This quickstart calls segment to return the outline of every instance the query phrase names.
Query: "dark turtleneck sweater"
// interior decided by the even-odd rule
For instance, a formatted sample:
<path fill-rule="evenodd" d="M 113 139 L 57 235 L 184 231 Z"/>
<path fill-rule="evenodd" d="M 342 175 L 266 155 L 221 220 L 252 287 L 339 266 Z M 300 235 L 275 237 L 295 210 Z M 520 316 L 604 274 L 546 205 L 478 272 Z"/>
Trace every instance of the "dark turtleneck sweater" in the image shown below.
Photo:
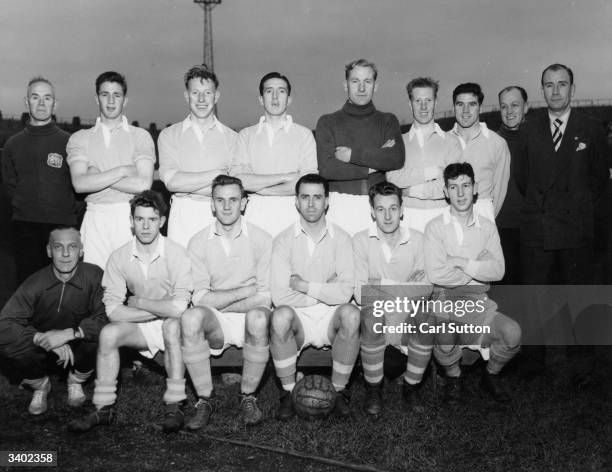
<path fill-rule="evenodd" d="M 333 113 L 321 116 L 317 123 L 315 136 L 317 145 L 318 173 L 330 181 L 330 191 L 360 195 L 367 194 L 369 186 L 385 180 L 385 172 L 403 167 L 405 156 L 404 147 L 398 120 L 393 114 L 377 111 L 372 102 L 366 105 L 356 105 L 348 101 L 341 109 Z M 337 146 L 345 146 L 351 148 L 350 162 L 345 163 L 335 158 L 335 150 Z M 384 143 L 391 139 L 395 141 L 392 147 L 382 147 Z M 369 172 L 372 168 L 377 172 Z"/>
<path fill-rule="evenodd" d="M 20 221 L 64 225 L 77 225 L 75 196 L 66 159 L 66 147 L 70 134 L 60 129 L 53 121 L 43 126 L 32 126 L 28 123 L 25 129 L 10 138 L 4 147 L 2 159 L 2 178 L 12 203 L 14 220 Z"/>
<path fill-rule="evenodd" d="M 519 228 L 521 216 L 520 212 L 522 204 L 523 198 L 518 190 L 514 176 L 514 167 L 518 159 L 520 159 L 519 152 L 519 129 L 509 129 L 502 123 L 497 133 L 506 140 L 511 155 L 510 168 L 510 178 L 508 184 L 507 194 L 500 212 L 496 220 L 498 228 Z"/>

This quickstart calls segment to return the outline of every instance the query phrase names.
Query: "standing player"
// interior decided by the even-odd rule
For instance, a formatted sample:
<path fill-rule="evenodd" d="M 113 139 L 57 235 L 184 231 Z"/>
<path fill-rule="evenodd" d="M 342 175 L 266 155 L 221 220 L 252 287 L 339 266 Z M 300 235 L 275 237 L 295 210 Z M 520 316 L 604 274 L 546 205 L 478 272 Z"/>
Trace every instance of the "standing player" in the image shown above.
<path fill-rule="evenodd" d="M 263 375 L 269 356 L 268 323 L 270 315 L 269 271 L 272 240 L 268 233 L 244 220 L 241 215 L 247 203 L 245 191 L 240 180 L 231 176 L 219 175 L 212 182 L 213 212 L 216 218 L 215 222 L 194 236 L 189 245 L 189 253 L 193 266 L 194 291 L 193 300 L 194 307 L 185 312 L 181 320 L 183 342 L 182 346 L 183 358 L 199 398 L 195 414 L 187 423 L 187 429 L 198 429 L 208 424 L 213 409 L 211 401 L 213 390 L 209 355 L 220 355 L 230 345 L 243 348 L 243 373 L 241 383 L 240 405 L 242 420 L 248 425 L 259 423 L 264 417 L 256 402 L 255 392 Z"/>
<path fill-rule="evenodd" d="M 18 283 L 23 282 L 28 276 L 49 263 L 45 249 L 50 231 L 60 225 L 73 226 L 77 224 L 75 200 L 68 167 L 65 161 L 66 150 L 69 134 L 59 128 L 52 117 L 57 104 L 53 85 L 44 77 L 35 77 L 28 83 L 26 96 L 24 102 L 29 114 L 29 119 L 24 130 L 13 136 L 7 141 L 3 150 L 2 175 L 12 206 L 12 228 L 14 239 L 14 251 Z"/>
<path fill-rule="evenodd" d="M 279 234 L 274 240 L 270 276 L 272 299 L 276 307 L 272 315 L 270 326 L 270 348 L 277 374 L 280 379 L 283 390 L 278 416 L 282 421 L 291 418 L 294 412 L 290 393 L 295 385 L 296 363 L 300 351 L 310 345 L 319 348 L 332 345 L 332 384 L 339 394 L 336 398 L 335 410 L 338 415 L 345 416 L 350 414 L 349 402 L 350 396 L 346 388 L 359 350 L 359 325 L 360 315 L 357 307 L 349 303 L 353 290 L 354 267 L 351 241 L 346 232 L 325 218 L 325 213 L 328 207 L 329 188 L 326 179 L 316 174 L 307 174 L 299 179 L 296 185 L 296 206 L 300 216 L 299 221 Z"/>
<path fill-rule="evenodd" d="M 510 171 L 507 194 L 496 222 L 499 232 L 506 263 L 506 272 L 501 282 L 509 284 L 518 284 L 520 279 L 520 210 L 523 199 L 518 189 L 514 175 L 514 171 L 518 161 L 521 160 L 520 152 L 519 135 L 521 127 L 525 126 L 525 117 L 529 107 L 527 93 L 521 86 L 511 85 L 501 90 L 498 95 L 502 123 L 497 133 L 506 140 L 511 154 Z"/>
<path fill-rule="evenodd" d="M 264 110 L 264 115 L 260 119 L 258 124 L 244 129 L 240 132 L 236 157 L 232 165 L 231 173 L 241 179 L 247 191 L 252 192 L 245 215 L 248 220 L 265 229 L 274 236 L 294 222 L 294 195 L 295 183 L 300 176 L 317 172 L 316 144 L 311 130 L 294 122 L 291 116 L 287 114 L 287 109 L 291 102 L 291 85 L 287 77 L 277 72 L 271 72 L 262 77 L 259 86 L 259 101 Z"/>
<path fill-rule="evenodd" d="M 456 138 L 459 142 L 463 151 L 461 160 L 470 163 L 474 171 L 479 192 L 477 201 L 474 206 L 477 212 L 494 222 L 500 210 L 505 199 L 510 171 L 510 153 L 506 142 L 494 132 L 488 129 L 484 122 L 479 122 L 479 115 L 484 96 L 480 86 L 474 83 L 464 83 L 457 86 L 453 92 L 453 100 L 456 122 L 452 130 L 448 132 L 451 138 Z"/>
<path fill-rule="evenodd" d="M 75 228 L 59 227 L 50 232 L 46 249 L 52 265 L 39 270 L 29 277 L 10 298 L 0 313 L 0 359 L 3 365 L 23 378 L 22 383 L 33 389 L 34 393 L 28 411 L 33 415 L 39 415 L 47 411 L 47 397 L 51 387 L 46 363 L 51 359 L 64 367 L 72 366 L 67 378 L 68 390 L 68 405 L 80 407 L 86 399 L 81 385 L 87 380 L 93 371 L 100 329 L 108 322 L 102 301 L 101 285 L 102 271 L 98 266 L 78 261 L 82 255 L 82 247 L 79 233 Z"/>
<path fill-rule="evenodd" d="M 165 366 L 168 377 L 166 390 L 163 397 L 165 404 L 165 415 L 162 427 L 165 432 L 178 431 L 184 424 L 182 404 L 186 398 L 184 372 L 180 343 L 180 318 L 189 303 L 192 286 L 190 261 L 184 248 L 160 234 L 160 229 L 165 222 L 167 207 L 160 193 L 148 190 L 133 197 L 130 202 L 131 214 L 130 220 L 134 233 L 134 239 L 112 253 L 102 280 L 106 310 L 111 322 L 100 333 L 95 386 L 93 398 L 94 411 L 69 423 L 69 430 L 76 432 L 84 432 L 98 425 L 108 425 L 114 420 L 117 382 L 120 366 L 119 348 L 126 347 L 138 350 L 144 356 L 153 358 L 158 351 L 165 351 Z"/>
<path fill-rule="evenodd" d="M 215 107 L 220 97 L 218 77 L 205 65 L 195 65 L 184 76 L 185 89 L 184 96 L 190 111 L 189 116 L 182 121 L 164 129 L 160 134 L 158 140 L 160 165 L 159 174 L 167 189 L 173 194 L 168 226 L 168 237 L 182 245 L 186 248 L 192 236 L 213 221 L 210 201 L 212 180 L 219 174 L 227 174 L 236 147 L 237 133 L 220 122 L 215 115 Z"/>
<path fill-rule="evenodd" d="M 148 132 L 143 129 L 130 125 L 123 113 L 127 100 L 127 84 L 124 77 L 116 72 L 105 72 L 98 76 L 95 83 L 96 97 L 100 115 L 92 128 L 78 131 L 71 136 L 67 146 L 68 161 L 73 186 L 78 193 L 88 193 L 86 199 L 87 207 L 81 228 L 84 250 L 84 260 L 96 264 L 104 269 L 110 253 L 131 239 L 129 202 L 133 195 L 151 187 L 155 157 L 154 144 Z"/>
<path fill-rule="evenodd" d="M 404 215 L 408 226 L 422 233 L 427 223 L 442 212 L 447 205 L 443 192 L 444 183 L 442 176 L 443 169 L 449 164 L 460 159 L 462 150 L 457 140 L 450 138 L 434 121 L 435 109 L 437 102 L 438 82 L 428 77 L 420 77 L 412 80 L 406 85 L 411 111 L 414 119 L 410 130 L 403 135 L 405 151 L 405 163 L 402 169 L 386 172 L 387 180 L 402 188 L 403 194 Z"/>
<path fill-rule="evenodd" d="M 497 401 L 507 403 L 510 399 L 500 382 L 498 375 L 504 366 L 520 350 L 521 329 L 515 321 L 497 311 L 497 304 L 487 297 L 488 283 L 503 278 L 504 260 L 495 224 L 474 210 L 474 203 L 478 190 L 472 167 L 469 163 L 454 163 L 444 170 L 445 194 L 451 206 L 441 215 L 430 222 L 426 228 L 424 248 L 426 276 L 434 285 L 434 298 L 442 303 L 451 301 L 456 310 L 436 309 L 435 315 L 440 323 L 446 326 L 441 334 L 436 334 L 435 358 L 444 368 L 448 377 L 446 387 L 446 401 L 459 402 L 461 393 L 461 373 L 460 364 L 462 347 L 479 350 L 487 362 L 480 386 Z M 490 332 L 485 334 L 471 334 L 483 327 Z M 452 323 L 459 332 L 452 333 L 450 327 Z"/>
<path fill-rule="evenodd" d="M 377 77 L 378 73 L 375 64 L 364 59 L 358 59 L 345 66 L 345 81 L 344 86 L 348 98 L 342 109 L 330 114 L 322 116 L 318 121 L 316 131 L 317 154 L 319 173 L 330 182 L 330 211 L 329 218 L 351 235 L 367 227 L 370 222 L 369 215 L 368 190 L 371 185 L 385 180 L 384 172 L 401 168 L 404 163 L 404 149 L 399 122 L 393 114 L 378 111 L 372 101 L 374 94 L 378 87 Z"/>
<path fill-rule="evenodd" d="M 431 292 L 431 286 L 425 279 L 423 252 L 423 234 L 399 225 L 403 217 L 402 190 L 390 182 L 381 182 L 370 188 L 369 195 L 372 217 L 375 223 L 367 230 L 357 233 L 353 239 L 355 262 L 355 299 L 362 305 L 361 316 L 361 357 L 366 385 L 366 395 L 364 409 L 368 414 L 377 415 L 382 411 L 382 393 L 385 346 L 390 344 L 409 356 L 403 379 L 402 396 L 409 405 L 413 402 L 416 392 L 429 361 L 433 347 L 433 335 L 424 336 L 385 332 L 381 326 L 400 326 L 407 322 L 415 326 L 427 321 L 423 313 L 398 312 L 381 314 L 373 312 L 372 301 L 390 300 L 401 295 L 413 299 L 427 298 Z M 371 286 L 377 292 L 374 300 L 363 292 L 363 286 Z"/>

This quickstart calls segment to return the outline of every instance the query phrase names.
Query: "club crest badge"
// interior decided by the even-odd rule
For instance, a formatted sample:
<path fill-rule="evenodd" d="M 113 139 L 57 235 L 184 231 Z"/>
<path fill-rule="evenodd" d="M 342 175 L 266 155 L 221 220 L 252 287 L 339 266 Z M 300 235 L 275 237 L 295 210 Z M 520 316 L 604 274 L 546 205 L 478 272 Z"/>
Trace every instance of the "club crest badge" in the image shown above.
<path fill-rule="evenodd" d="M 56 153 L 49 153 L 47 157 L 47 165 L 54 168 L 61 168 L 63 162 L 63 158 L 60 154 Z"/>

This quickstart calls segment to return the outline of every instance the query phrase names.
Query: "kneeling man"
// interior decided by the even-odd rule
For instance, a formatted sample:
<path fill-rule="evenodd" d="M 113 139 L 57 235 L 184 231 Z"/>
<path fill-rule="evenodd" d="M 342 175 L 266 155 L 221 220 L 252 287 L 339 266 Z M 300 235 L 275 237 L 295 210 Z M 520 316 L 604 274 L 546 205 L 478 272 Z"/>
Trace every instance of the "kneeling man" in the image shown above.
<path fill-rule="evenodd" d="M 400 224 L 403 217 L 402 189 L 389 182 L 381 182 L 370 187 L 369 194 L 371 213 L 374 223 L 370 228 L 356 234 L 353 239 L 355 263 L 355 299 L 362 305 L 361 316 L 361 357 L 366 385 L 366 394 L 364 409 L 368 414 L 377 415 L 382 411 L 382 391 L 386 345 L 394 346 L 408 356 L 403 382 L 402 397 L 410 408 L 431 356 L 433 335 L 427 333 L 421 334 L 415 328 L 428 317 L 424 310 L 411 308 L 425 301 L 431 293 L 431 286 L 425 279 L 423 252 L 423 234 Z M 382 310 L 382 306 L 390 304 L 396 308 L 392 311 Z M 402 303 L 398 306 L 394 300 L 414 301 L 414 304 Z"/>
<path fill-rule="evenodd" d="M 259 423 L 263 418 L 263 413 L 257 404 L 255 395 L 269 358 L 268 323 L 270 314 L 269 270 L 272 239 L 267 232 L 245 221 L 241 215 L 247 203 L 246 194 L 239 178 L 219 174 L 212 182 L 212 210 L 216 220 L 211 225 L 194 235 L 189 244 L 189 255 L 192 261 L 194 286 L 193 307 L 184 313 L 181 320 L 183 339 L 182 349 L 184 361 L 199 398 L 196 404 L 196 412 L 186 425 L 187 429 L 198 429 L 208 424 L 213 409 L 211 399 L 213 391 L 210 363 L 210 355 L 220 355 L 229 345 L 243 348 L 243 373 L 241 381 L 240 409 L 243 422 L 248 425 Z"/>
<path fill-rule="evenodd" d="M 95 426 L 110 424 L 115 415 L 116 388 L 120 365 L 119 348 L 124 347 L 135 349 L 145 356 L 153 358 L 158 351 L 165 351 L 165 366 L 167 374 L 167 387 L 163 397 L 165 408 L 163 427 L 164 432 L 175 432 L 183 426 L 184 420 L 182 405 L 186 399 L 185 390 L 184 368 L 180 346 L 180 316 L 187 307 L 192 289 L 191 264 L 185 248 L 160 234 L 160 229 L 165 223 L 167 206 L 160 193 L 148 190 L 134 196 L 130 202 L 131 212 L 130 220 L 134 235 L 133 240 L 115 251 L 110 256 L 102 282 L 104 289 L 104 303 L 111 323 L 103 328 L 100 334 L 97 362 L 97 373 L 93 398 L 94 411 L 71 422 L 68 427 L 75 432 L 84 432 Z"/>
<path fill-rule="evenodd" d="M 31 415 L 39 415 L 47 411 L 47 397 L 51 387 L 48 371 L 48 361 L 53 360 L 65 368 L 72 366 L 67 378 L 68 390 L 68 405 L 77 407 L 83 404 L 86 398 L 81 386 L 93 372 L 99 331 L 108 322 L 102 301 L 102 291 L 101 287 L 102 271 L 98 266 L 80 261 L 83 251 L 79 231 L 71 227 L 58 227 L 50 232 L 47 253 L 52 262 L 26 279 L 8 301 L 0 313 L 0 360 L 3 366 L 23 378 L 22 384 L 33 389 L 33 396 L 28 410 Z"/>
<path fill-rule="evenodd" d="M 327 180 L 316 174 L 306 174 L 296 182 L 296 205 L 300 219 L 276 237 L 273 246 L 270 279 L 272 299 L 276 307 L 272 315 L 270 331 L 271 354 L 284 391 L 278 415 L 279 419 L 286 420 L 292 417 L 294 412 L 290 394 L 296 382 L 295 378 L 297 357 L 301 349 L 310 345 L 319 348 L 331 345 L 333 362 L 332 375 L 332 384 L 339 393 L 336 398 L 335 411 L 340 417 L 349 415 L 349 393 L 346 389 L 359 349 L 359 309 L 354 305 L 348 303 L 352 297 L 354 268 L 351 239 L 344 230 L 326 220 L 325 213 L 328 207 L 329 187 Z"/>
<path fill-rule="evenodd" d="M 447 378 L 445 400 L 457 404 L 461 398 L 461 376 L 460 362 L 462 355 L 461 348 L 466 347 L 479 351 L 487 362 L 480 386 L 498 402 L 508 402 L 510 398 L 500 383 L 498 375 L 504 366 L 520 350 L 521 330 L 517 322 L 497 311 L 497 304 L 487 297 L 490 282 L 501 280 L 504 274 L 504 260 L 497 229 L 494 222 L 474 211 L 474 203 L 477 198 L 477 187 L 472 166 L 465 162 L 448 165 L 444 171 L 445 195 L 451 206 L 441 215 L 430 222 L 426 228 L 424 248 L 426 275 L 434 285 L 434 298 L 438 304 L 434 309 L 437 320 L 434 354 L 439 363 L 446 369 Z"/>

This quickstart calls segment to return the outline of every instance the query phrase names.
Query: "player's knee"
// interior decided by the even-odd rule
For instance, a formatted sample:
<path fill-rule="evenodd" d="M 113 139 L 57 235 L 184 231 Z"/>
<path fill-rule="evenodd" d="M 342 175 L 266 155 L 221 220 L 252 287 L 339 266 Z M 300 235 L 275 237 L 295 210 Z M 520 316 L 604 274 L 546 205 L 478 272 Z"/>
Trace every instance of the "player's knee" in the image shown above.
<path fill-rule="evenodd" d="M 183 336 L 189 338 L 195 336 L 199 333 L 202 328 L 203 321 L 206 316 L 206 309 L 202 307 L 195 307 L 185 311 L 182 315 L 180 321 L 180 328 Z"/>
<path fill-rule="evenodd" d="M 165 343 L 171 344 L 175 345 L 180 343 L 180 335 L 181 331 L 180 322 L 178 319 L 173 319 L 169 318 L 164 320 L 162 327 L 163 338 Z"/>
<path fill-rule="evenodd" d="M 111 322 L 103 327 L 100 332 L 99 339 L 99 350 L 103 353 L 107 351 L 116 349 L 118 345 L 119 338 L 121 334 L 120 325 L 116 323 Z"/>
<path fill-rule="evenodd" d="M 250 310 L 246 314 L 245 323 L 247 334 L 260 337 L 268 333 L 269 319 L 269 311 L 264 308 L 255 308 Z"/>
<path fill-rule="evenodd" d="M 347 304 L 343 304 L 338 309 L 338 315 L 340 323 L 340 328 L 345 334 L 350 335 L 354 335 L 359 333 L 361 318 L 359 309 L 355 305 Z"/>
<path fill-rule="evenodd" d="M 516 347 L 520 345 L 522 336 L 522 332 L 519 324 L 513 320 L 509 320 L 503 327 L 502 337 L 506 345 L 512 348 Z"/>
<path fill-rule="evenodd" d="M 276 308 L 272 314 L 270 322 L 270 330 L 271 334 L 278 336 L 282 336 L 289 332 L 291 328 L 292 321 L 294 316 L 292 308 L 285 306 L 280 306 Z"/>

